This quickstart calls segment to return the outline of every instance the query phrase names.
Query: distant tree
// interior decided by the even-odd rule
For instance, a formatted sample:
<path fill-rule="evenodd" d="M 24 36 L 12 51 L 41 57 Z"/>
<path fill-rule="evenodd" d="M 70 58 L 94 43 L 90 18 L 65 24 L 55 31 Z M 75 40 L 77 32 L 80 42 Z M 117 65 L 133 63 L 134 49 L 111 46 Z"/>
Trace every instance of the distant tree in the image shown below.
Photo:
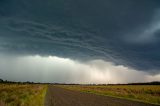
<path fill-rule="evenodd" d="M 2 78 L 1 80 L 0 78 L 0 83 L 3 82 Z"/>

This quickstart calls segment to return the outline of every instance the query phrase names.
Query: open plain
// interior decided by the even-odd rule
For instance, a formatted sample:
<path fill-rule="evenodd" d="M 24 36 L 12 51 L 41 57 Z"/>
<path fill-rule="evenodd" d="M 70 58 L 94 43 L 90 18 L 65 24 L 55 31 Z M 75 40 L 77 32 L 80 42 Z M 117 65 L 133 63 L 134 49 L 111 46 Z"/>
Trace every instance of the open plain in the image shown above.
<path fill-rule="evenodd" d="M 48 90 L 46 96 L 46 100 L 45 105 L 48 106 L 156 106 L 152 104 L 145 103 L 134 101 L 127 100 L 118 98 L 111 97 L 99 95 L 97 95 L 89 93 L 81 92 L 73 90 L 66 89 L 58 86 L 49 85 Z"/>

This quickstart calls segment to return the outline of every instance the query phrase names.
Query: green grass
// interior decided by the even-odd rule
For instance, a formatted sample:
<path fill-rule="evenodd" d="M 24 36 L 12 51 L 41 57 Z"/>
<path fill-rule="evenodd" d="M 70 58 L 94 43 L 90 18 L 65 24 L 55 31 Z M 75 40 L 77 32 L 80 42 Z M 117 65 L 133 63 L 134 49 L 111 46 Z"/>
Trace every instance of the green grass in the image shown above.
<path fill-rule="evenodd" d="M 47 89 L 47 85 L 33 84 L 0 84 L 0 106 L 44 106 L 44 102 L 45 94 Z"/>
<path fill-rule="evenodd" d="M 158 85 L 116 85 L 100 86 L 91 86 L 75 85 L 62 85 L 64 86 L 60 86 L 67 89 L 80 91 L 89 93 L 93 93 L 95 94 L 109 96 L 123 98 L 133 100 L 145 102 L 150 103 L 156 104 L 160 104 L 160 86 Z"/>

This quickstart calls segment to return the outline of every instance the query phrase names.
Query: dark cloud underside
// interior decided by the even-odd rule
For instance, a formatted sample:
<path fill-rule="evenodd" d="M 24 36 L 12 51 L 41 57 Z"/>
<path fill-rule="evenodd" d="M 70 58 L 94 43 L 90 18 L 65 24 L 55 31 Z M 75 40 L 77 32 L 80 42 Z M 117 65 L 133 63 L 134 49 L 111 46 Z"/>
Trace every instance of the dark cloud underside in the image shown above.
<path fill-rule="evenodd" d="M 160 24 L 160 4 L 159 0 L 100 0 L 102 1 L 96 0 L 44 0 L 0 0 L 0 52 L 16 54 L 23 54 L 28 55 L 28 54 L 51 55 L 73 58 L 84 60 L 85 59 L 89 60 L 96 59 L 102 59 L 114 62 L 116 64 L 120 64 L 135 68 L 135 69 L 148 70 L 156 70 L 160 69 Z"/>

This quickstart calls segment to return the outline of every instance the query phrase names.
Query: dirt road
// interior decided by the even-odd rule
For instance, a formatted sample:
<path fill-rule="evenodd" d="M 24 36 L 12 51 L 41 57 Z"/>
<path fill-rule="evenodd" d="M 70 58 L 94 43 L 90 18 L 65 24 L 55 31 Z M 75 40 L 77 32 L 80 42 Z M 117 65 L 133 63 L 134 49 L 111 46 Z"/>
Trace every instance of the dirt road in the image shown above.
<path fill-rule="evenodd" d="M 48 89 L 46 97 L 45 106 L 156 106 L 154 105 L 153 105 L 137 102 L 126 100 L 110 97 L 97 95 L 86 93 L 75 91 L 73 91 L 50 85 Z"/>

